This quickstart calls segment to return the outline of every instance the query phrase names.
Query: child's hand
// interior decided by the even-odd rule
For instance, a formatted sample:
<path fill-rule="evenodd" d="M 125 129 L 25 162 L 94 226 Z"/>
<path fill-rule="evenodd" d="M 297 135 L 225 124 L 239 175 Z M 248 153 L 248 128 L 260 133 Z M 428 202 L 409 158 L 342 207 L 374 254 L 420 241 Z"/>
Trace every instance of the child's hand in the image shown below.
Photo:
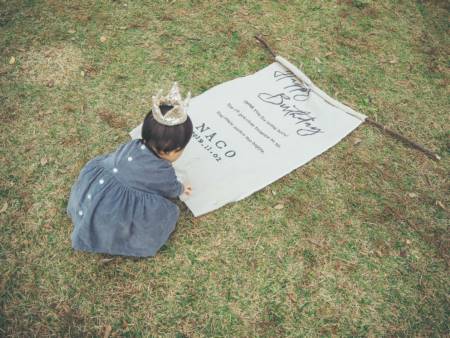
<path fill-rule="evenodd" d="M 185 195 L 190 196 L 192 193 L 192 186 L 190 185 L 185 185 L 184 188 L 184 194 L 187 194 Z"/>

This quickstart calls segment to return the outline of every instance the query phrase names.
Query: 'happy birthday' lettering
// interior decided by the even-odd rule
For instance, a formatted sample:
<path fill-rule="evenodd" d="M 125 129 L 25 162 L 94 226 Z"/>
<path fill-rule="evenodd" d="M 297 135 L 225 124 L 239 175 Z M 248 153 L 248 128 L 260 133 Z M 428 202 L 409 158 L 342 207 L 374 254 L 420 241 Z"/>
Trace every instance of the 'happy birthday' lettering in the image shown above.
<path fill-rule="evenodd" d="M 296 76 L 292 72 L 288 71 L 284 72 L 280 71 L 274 71 L 274 77 L 277 81 L 288 80 L 288 85 L 282 88 L 289 92 L 294 94 L 292 98 L 297 101 L 306 101 L 309 97 L 311 90 L 306 84 L 299 82 Z"/>
<path fill-rule="evenodd" d="M 299 109 L 296 105 L 292 103 L 292 97 L 284 93 L 275 94 L 265 93 L 260 93 L 257 97 L 262 101 L 269 104 L 275 105 L 280 107 L 285 117 L 289 117 L 294 120 L 296 125 L 300 125 L 300 128 L 296 130 L 297 135 L 302 136 L 310 136 L 319 133 L 323 132 L 321 129 L 313 125 L 313 123 L 316 119 L 315 117 L 311 116 L 311 112 L 309 112 Z"/>

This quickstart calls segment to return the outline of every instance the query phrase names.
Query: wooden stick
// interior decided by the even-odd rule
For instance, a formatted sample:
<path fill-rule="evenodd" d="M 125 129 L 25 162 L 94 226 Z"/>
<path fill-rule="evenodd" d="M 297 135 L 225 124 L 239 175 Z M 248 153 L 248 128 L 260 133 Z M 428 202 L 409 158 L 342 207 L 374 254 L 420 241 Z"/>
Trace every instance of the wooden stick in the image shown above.
<path fill-rule="evenodd" d="M 366 118 L 365 122 L 378 128 L 382 131 L 386 133 L 408 145 L 422 152 L 434 160 L 438 161 L 442 158 L 437 154 L 434 153 L 428 149 L 421 145 L 392 130 L 381 124 L 369 118 Z"/>
<path fill-rule="evenodd" d="M 266 42 L 261 36 L 256 36 L 255 34 L 255 37 L 263 46 L 271 55 L 273 58 L 274 59 L 276 58 L 276 54 L 270 47 Z"/>
<path fill-rule="evenodd" d="M 411 147 L 420 151 L 428 156 L 432 159 L 438 161 L 442 158 L 430 150 L 419 144 L 411 140 L 395 131 L 394 131 L 379 123 L 367 117 L 365 120 L 366 123 L 376 127 L 385 133 L 401 141 L 405 144 Z M 275 59 L 277 55 L 274 51 L 268 44 L 261 36 L 255 36 L 255 39 L 259 41 L 264 48 L 270 53 L 273 59 Z"/>

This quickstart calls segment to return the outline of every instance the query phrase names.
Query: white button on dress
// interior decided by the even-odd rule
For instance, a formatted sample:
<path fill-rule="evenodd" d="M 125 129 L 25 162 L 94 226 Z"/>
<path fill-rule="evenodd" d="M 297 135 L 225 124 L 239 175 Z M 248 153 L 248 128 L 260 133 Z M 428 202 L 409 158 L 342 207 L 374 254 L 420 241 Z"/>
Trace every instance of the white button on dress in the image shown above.
<path fill-rule="evenodd" d="M 83 215 L 83 211 L 81 210 L 79 210 L 78 213 L 81 217 Z"/>
<path fill-rule="evenodd" d="M 118 172 L 118 169 L 117 168 L 113 168 L 113 172 L 116 173 Z"/>
<path fill-rule="evenodd" d="M 130 163 L 133 159 L 130 155 L 127 160 L 128 160 Z"/>
<path fill-rule="evenodd" d="M 87 197 L 87 199 L 91 200 L 92 197 L 91 194 L 88 194 Z"/>
<path fill-rule="evenodd" d="M 99 184 L 102 184 L 100 185 L 104 184 L 104 179 L 103 178 L 99 180 Z"/>
<path fill-rule="evenodd" d="M 145 148 L 145 145 L 141 145 L 140 149 L 141 148 L 143 150 L 145 150 L 146 146 Z"/>

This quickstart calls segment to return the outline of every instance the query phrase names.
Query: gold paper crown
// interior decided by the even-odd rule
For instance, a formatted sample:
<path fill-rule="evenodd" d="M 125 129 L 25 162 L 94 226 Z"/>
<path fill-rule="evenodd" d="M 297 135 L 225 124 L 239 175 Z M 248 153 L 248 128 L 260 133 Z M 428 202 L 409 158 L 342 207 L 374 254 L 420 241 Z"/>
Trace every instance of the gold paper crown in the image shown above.
<path fill-rule="evenodd" d="M 177 82 L 174 82 L 172 87 L 167 96 L 162 96 L 162 89 L 158 91 L 156 95 L 152 97 L 152 114 L 156 121 L 164 125 L 171 126 L 178 125 L 183 123 L 188 119 L 187 110 L 191 97 L 190 91 L 184 100 L 183 100 L 181 96 Z M 169 105 L 174 106 L 164 116 L 160 109 L 160 105 Z"/>

